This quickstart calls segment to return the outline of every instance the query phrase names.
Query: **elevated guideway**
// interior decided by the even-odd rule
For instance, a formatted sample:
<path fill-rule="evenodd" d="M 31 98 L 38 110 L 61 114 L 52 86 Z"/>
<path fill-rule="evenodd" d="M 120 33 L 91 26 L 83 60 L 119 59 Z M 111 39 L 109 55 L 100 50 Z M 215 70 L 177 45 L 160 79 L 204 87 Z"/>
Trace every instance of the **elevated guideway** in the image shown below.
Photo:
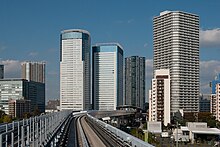
<path fill-rule="evenodd" d="M 130 147 L 153 147 L 152 145 L 137 138 L 118 129 L 102 121 L 97 118 L 90 115 L 90 111 L 89 113 L 84 112 L 80 112 L 78 113 L 74 113 L 74 118 L 77 123 L 76 128 L 77 135 L 78 139 L 78 146 L 88 147 L 91 146 L 113 147 L 117 146 Z M 101 113 L 104 114 L 102 117 L 106 115 L 102 111 Z M 120 114 L 117 112 L 115 112 L 115 114 Z M 67 141 L 67 146 L 69 146 L 69 144 Z M 125 114 L 126 113 L 122 114 L 125 115 Z"/>
<path fill-rule="evenodd" d="M 49 147 L 53 146 L 54 147 L 74 147 L 88 147 L 92 146 L 113 147 L 117 146 L 132 147 L 153 147 L 150 144 L 128 134 L 98 119 L 103 117 L 116 115 L 117 116 L 134 114 L 133 110 L 129 112 L 119 110 L 121 111 L 111 111 L 106 112 L 100 111 L 101 112 L 96 111 L 86 112 L 85 111 L 79 112 L 63 111 L 51 113 L 45 115 L 34 117 L 28 119 L 15 122 L 8 124 L 4 124 L 0 126 L 0 147 L 4 147 L 9 146 L 13 147 L 21 146 L 42 147 L 44 146 Z"/>

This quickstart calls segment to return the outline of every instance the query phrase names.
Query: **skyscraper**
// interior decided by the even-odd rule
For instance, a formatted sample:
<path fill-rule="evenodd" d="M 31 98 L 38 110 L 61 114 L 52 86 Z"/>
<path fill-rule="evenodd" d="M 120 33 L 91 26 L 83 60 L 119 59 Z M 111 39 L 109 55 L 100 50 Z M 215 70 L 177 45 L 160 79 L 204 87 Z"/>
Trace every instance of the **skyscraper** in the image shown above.
<path fill-rule="evenodd" d="M 107 43 L 105 44 L 98 44 L 92 47 L 93 57 L 93 108 L 96 110 L 116 110 L 116 107 L 123 104 L 123 50 L 121 46 L 119 44 L 115 43 Z"/>
<path fill-rule="evenodd" d="M 33 62 L 25 61 L 27 62 L 23 62 L 21 66 L 22 66 L 22 78 L 27 80 L 29 81 L 33 81 L 43 83 L 45 83 L 45 62 Z"/>
<path fill-rule="evenodd" d="M 175 112 L 182 108 L 184 112 L 198 112 L 199 106 L 199 16 L 189 13 L 178 11 L 165 11 L 160 13 L 160 16 L 154 17 L 153 22 L 153 29 L 154 51 L 154 63 L 153 61 L 154 70 L 161 69 L 170 69 L 171 89 L 171 112 Z"/>
<path fill-rule="evenodd" d="M 145 102 L 145 57 L 133 56 L 125 58 L 125 103 L 126 105 L 130 105 L 140 107 L 143 109 L 143 106 Z"/>
<path fill-rule="evenodd" d="M 72 30 L 65 30 L 61 32 L 60 53 L 60 102 L 61 110 L 67 109 L 74 110 L 86 110 L 90 109 L 90 98 L 91 96 L 90 83 L 91 78 L 90 77 L 90 56 L 91 48 L 90 50 L 91 45 L 90 36 L 89 32 L 88 32 L 84 30 L 74 29 Z"/>
<path fill-rule="evenodd" d="M 4 65 L 0 65 L 0 79 L 4 79 Z"/>

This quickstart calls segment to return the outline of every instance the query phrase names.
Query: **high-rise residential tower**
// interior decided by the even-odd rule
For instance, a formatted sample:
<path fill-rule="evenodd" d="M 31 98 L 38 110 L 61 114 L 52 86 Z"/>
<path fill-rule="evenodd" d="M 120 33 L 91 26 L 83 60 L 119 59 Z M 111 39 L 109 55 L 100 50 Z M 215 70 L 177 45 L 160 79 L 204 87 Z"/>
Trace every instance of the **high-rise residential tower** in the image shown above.
<path fill-rule="evenodd" d="M 130 105 L 140 107 L 143 109 L 143 106 L 145 102 L 145 57 L 133 56 L 125 58 L 125 101 L 125 105 Z"/>
<path fill-rule="evenodd" d="M 198 112 L 199 106 L 199 16 L 189 13 L 178 11 L 165 11 L 160 13 L 160 16 L 154 17 L 153 22 L 154 60 L 153 62 L 154 70 L 163 69 L 170 69 L 171 89 L 171 112 L 175 112 L 182 108 L 184 112 Z"/>
<path fill-rule="evenodd" d="M 90 54 L 91 50 L 90 48 L 91 46 L 90 35 L 88 31 L 78 29 L 75 29 L 71 30 L 65 30 L 61 32 L 60 45 L 60 104 L 61 110 L 67 109 L 74 110 L 87 110 L 91 108 L 90 99 L 91 96 L 90 91 L 91 85 L 90 79 L 91 81 L 90 75 L 91 71 L 90 70 Z"/>
<path fill-rule="evenodd" d="M 43 83 L 45 83 L 45 62 L 31 62 L 28 61 L 24 62 L 21 64 L 22 68 L 22 78 L 27 80 L 29 81 L 33 81 Z"/>
<path fill-rule="evenodd" d="M 92 47 L 93 59 L 93 93 L 93 109 L 98 110 L 116 110 L 116 107 L 123 104 L 123 50 L 121 46 L 119 44 L 115 43 L 108 43 L 104 44 L 98 44 Z"/>

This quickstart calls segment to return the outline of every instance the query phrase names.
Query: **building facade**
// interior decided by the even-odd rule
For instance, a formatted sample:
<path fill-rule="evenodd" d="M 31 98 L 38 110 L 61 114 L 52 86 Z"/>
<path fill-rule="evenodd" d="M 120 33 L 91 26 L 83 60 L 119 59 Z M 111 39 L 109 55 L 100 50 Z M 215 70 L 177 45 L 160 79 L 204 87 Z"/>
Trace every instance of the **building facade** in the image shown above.
<path fill-rule="evenodd" d="M 199 112 L 199 49 L 199 16 L 189 13 L 178 11 L 165 11 L 160 13 L 160 16 L 154 17 L 153 22 L 154 57 L 153 64 L 154 70 L 163 69 L 170 69 L 171 89 L 171 113 L 176 112 L 180 109 L 183 109 L 184 112 Z"/>
<path fill-rule="evenodd" d="M 4 65 L 0 65 L 0 79 L 4 79 Z"/>
<path fill-rule="evenodd" d="M 130 105 L 139 107 L 143 109 L 145 101 L 145 57 L 133 56 L 125 58 L 125 98 L 124 104 L 126 105 Z"/>
<path fill-rule="evenodd" d="M 19 99 L 15 100 L 11 99 L 13 100 L 9 100 L 9 115 L 11 115 L 13 119 L 14 118 L 23 118 L 25 115 L 26 114 L 31 112 L 31 109 L 30 100 Z"/>
<path fill-rule="evenodd" d="M 45 112 L 45 83 L 30 81 L 28 83 L 28 97 L 27 99 L 31 101 L 31 110 L 34 111 L 37 109 L 42 113 L 43 112 Z"/>
<path fill-rule="evenodd" d="M 32 111 L 36 110 L 34 109 L 39 109 L 40 112 L 44 112 L 45 110 L 45 84 L 43 83 L 36 82 L 24 80 L 25 79 L 1 79 L 0 82 L 0 109 L 4 111 L 7 114 L 9 114 L 9 101 L 12 100 L 30 100 L 31 110 Z"/>
<path fill-rule="evenodd" d="M 60 45 L 60 102 L 61 110 L 67 109 L 74 110 L 89 110 L 91 107 L 90 96 L 91 98 L 91 89 L 90 91 L 91 85 L 91 81 L 90 83 L 91 78 L 90 76 L 91 70 L 90 59 L 91 51 L 90 46 L 91 48 L 90 33 L 84 30 L 80 30 L 76 29 L 77 30 L 65 30 L 61 32 Z"/>
<path fill-rule="evenodd" d="M 200 94 L 199 105 L 199 112 L 210 112 L 210 101 L 211 95 L 209 94 L 202 94 L 201 96 Z"/>
<path fill-rule="evenodd" d="M 170 116 L 170 77 L 170 73 L 168 69 L 161 69 L 159 70 L 155 70 L 155 74 L 153 79 L 152 80 L 152 88 L 149 92 L 149 121 L 159 121 L 163 122 L 164 125 L 167 126 L 171 119 Z"/>
<path fill-rule="evenodd" d="M 211 108 L 210 109 L 212 110 L 210 110 L 212 114 L 212 115 L 216 117 L 216 120 L 220 121 L 220 83 L 216 83 L 215 88 L 215 94 L 212 94 L 211 97 L 211 105 L 210 103 Z"/>
<path fill-rule="evenodd" d="M 211 92 L 213 92 L 210 94 L 216 94 L 216 84 L 220 83 L 220 74 L 216 75 L 214 80 L 212 80 L 212 82 L 210 84 L 211 88 Z"/>
<path fill-rule="evenodd" d="M 107 43 L 105 44 L 98 44 L 92 47 L 93 64 L 93 87 L 92 85 L 93 93 L 92 99 L 93 103 L 93 109 L 96 110 L 116 110 L 116 107 L 123 104 L 123 49 L 119 44 L 115 43 Z"/>
<path fill-rule="evenodd" d="M 43 83 L 45 83 L 45 62 L 31 62 L 28 61 L 24 62 L 21 64 L 22 68 L 22 78 L 27 80 L 29 81 L 33 81 Z"/>
<path fill-rule="evenodd" d="M 50 100 L 47 102 L 46 109 L 54 110 L 58 110 L 60 106 L 60 100 L 58 99 L 54 100 Z"/>

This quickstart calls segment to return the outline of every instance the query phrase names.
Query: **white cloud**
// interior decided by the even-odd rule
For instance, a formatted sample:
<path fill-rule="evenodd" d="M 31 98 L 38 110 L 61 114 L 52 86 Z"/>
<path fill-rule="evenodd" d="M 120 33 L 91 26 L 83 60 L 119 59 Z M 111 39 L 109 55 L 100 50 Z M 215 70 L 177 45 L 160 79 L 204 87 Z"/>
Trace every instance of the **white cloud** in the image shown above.
<path fill-rule="evenodd" d="M 4 66 L 4 72 L 5 76 L 3 77 L 8 78 L 21 78 L 21 62 L 17 60 L 3 60 L 5 61 L 0 61 L 0 64 L 3 64 Z"/>
<path fill-rule="evenodd" d="M 31 52 L 27 55 L 34 57 L 36 57 L 38 54 L 38 52 Z"/>
<path fill-rule="evenodd" d="M 127 24 L 125 23 L 129 24 L 133 23 L 135 20 L 134 19 L 131 19 L 127 20 L 118 20 L 114 22 L 117 24 Z"/>
<path fill-rule="evenodd" d="M 220 61 L 216 60 L 211 60 L 209 61 L 201 61 L 200 64 L 200 88 L 202 93 L 210 93 L 209 81 L 210 83 L 219 72 L 220 74 Z"/>
<path fill-rule="evenodd" d="M 145 43 L 144 46 L 145 49 L 148 45 L 148 43 Z"/>
<path fill-rule="evenodd" d="M 7 47 L 4 45 L 0 45 L 0 52 L 4 51 Z"/>
<path fill-rule="evenodd" d="M 209 81 L 210 83 L 219 72 L 220 74 L 220 61 L 216 60 L 211 60 L 207 61 L 200 61 L 200 92 L 203 93 L 210 93 Z M 146 92 L 148 93 L 149 88 L 151 88 L 151 80 L 153 77 L 153 59 L 148 59 L 145 61 L 146 67 Z"/>
<path fill-rule="evenodd" d="M 220 48 L 220 28 L 215 28 L 217 29 L 202 30 L 201 28 L 200 33 L 200 45 L 201 47 L 210 48 Z"/>
<path fill-rule="evenodd" d="M 131 19 L 126 22 L 129 24 L 131 23 L 134 22 L 134 19 Z"/>

